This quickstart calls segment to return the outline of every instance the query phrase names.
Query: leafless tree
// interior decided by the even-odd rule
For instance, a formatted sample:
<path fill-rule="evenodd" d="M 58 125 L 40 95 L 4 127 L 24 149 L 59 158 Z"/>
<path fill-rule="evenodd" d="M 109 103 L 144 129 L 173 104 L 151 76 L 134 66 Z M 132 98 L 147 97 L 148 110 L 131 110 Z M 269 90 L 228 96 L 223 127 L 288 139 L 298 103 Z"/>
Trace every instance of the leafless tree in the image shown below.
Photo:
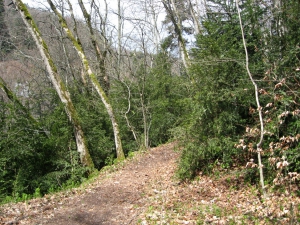
<path fill-rule="evenodd" d="M 102 101 L 107 111 L 112 124 L 113 129 L 114 133 L 116 150 L 117 154 L 117 158 L 121 160 L 125 157 L 124 154 L 121 141 L 119 127 L 112 107 L 106 94 L 104 90 L 98 81 L 96 75 L 90 66 L 89 61 L 87 58 L 79 38 L 78 36 L 76 39 L 72 31 L 70 30 L 68 25 L 65 19 L 59 11 L 51 0 L 47 0 L 48 3 L 50 7 L 55 14 L 58 18 L 61 26 L 63 27 L 66 34 L 72 43 L 76 50 L 82 62 L 85 71 L 88 75 L 93 86 L 101 98 Z"/>
<path fill-rule="evenodd" d="M 33 37 L 43 59 L 53 85 L 60 98 L 61 102 L 64 104 L 66 112 L 69 118 L 73 125 L 77 147 L 78 152 L 80 153 L 80 157 L 82 164 L 87 166 L 93 169 L 94 167 L 93 162 L 90 156 L 85 140 L 83 131 L 80 124 L 78 115 L 74 107 L 68 91 L 64 83 L 58 73 L 57 69 L 49 52 L 46 42 L 44 41 L 36 24 L 28 10 L 21 0 L 13 0 L 16 7 L 20 13 L 24 23 L 29 31 Z"/>
<path fill-rule="evenodd" d="M 253 78 L 253 77 L 249 68 L 249 59 L 248 55 L 247 44 L 245 38 L 242 21 L 240 11 L 239 4 L 239 0 L 236 0 L 236 6 L 239 18 L 240 25 L 242 36 L 243 44 L 245 52 L 246 71 L 255 89 L 255 97 L 257 106 L 258 114 L 259 112 L 260 130 L 260 138 L 256 148 L 257 149 L 258 163 L 260 177 L 260 181 L 262 190 L 265 198 L 266 196 L 265 186 L 264 183 L 263 166 L 261 160 L 261 156 L 263 149 L 262 150 L 262 145 L 264 138 L 264 124 L 262 114 L 262 108 L 260 104 L 259 93 L 258 86 L 256 82 Z"/>
<path fill-rule="evenodd" d="M 178 5 L 182 6 L 181 5 L 184 3 L 179 4 L 174 0 L 162 0 L 162 2 L 166 11 L 167 15 L 170 19 L 174 27 L 174 30 L 177 37 L 179 48 L 180 53 L 183 64 L 185 68 L 188 68 L 190 63 L 189 60 L 189 55 L 187 50 L 185 41 L 183 36 L 183 32 L 182 23 L 183 22 L 182 17 L 183 16 L 179 11 Z"/>

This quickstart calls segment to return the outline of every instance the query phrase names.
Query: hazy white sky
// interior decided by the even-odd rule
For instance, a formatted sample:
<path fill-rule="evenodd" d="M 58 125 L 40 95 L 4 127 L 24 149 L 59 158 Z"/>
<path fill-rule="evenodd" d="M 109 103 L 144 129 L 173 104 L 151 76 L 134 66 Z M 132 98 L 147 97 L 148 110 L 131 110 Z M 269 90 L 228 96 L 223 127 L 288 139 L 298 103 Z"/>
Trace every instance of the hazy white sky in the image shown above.
<path fill-rule="evenodd" d="M 117 0 L 109 0 L 107 1 L 108 5 L 108 19 L 109 23 L 115 26 L 117 26 Z M 24 3 L 29 5 L 30 7 L 39 8 L 49 8 L 49 3 L 48 5 L 47 0 L 23 0 Z M 82 13 L 79 6 L 78 1 L 79 0 L 69 0 L 71 1 L 75 16 L 75 17 L 82 18 L 83 18 Z M 104 3 L 101 4 L 102 0 L 98 0 L 95 2 L 100 3 L 99 6 L 101 12 L 101 9 L 105 10 Z M 87 7 L 88 12 L 90 8 L 88 4 Z M 65 4 L 67 8 L 67 1 L 64 1 Z M 60 1 L 53 0 L 54 3 Z M 83 2 L 88 2 L 84 0 Z"/>
<path fill-rule="evenodd" d="M 145 25 L 149 27 L 145 29 L 151 29 L 147 23 L 141 24 L 141 21 L 145 20 L 145 15 L 143 9 L 148 11 L 147 7 L 138 0 L 129 0 L 131 1 L 122 0 L 121 3 L 123 10 L 125 18 L 123 28 L 123 35 L 122 42 L 126 45 L 134 45 L 135 40 L 141 37 L 141 28 Z M 107 0 L 108 6 L 108 18 L 107 31 L 109 36 L 113 39 L 117 38 L 117 27 L 118 22 L 117 13 L 117 0 Z M 31 7 L 40 8 L 50 8 L 46 0 L 23 0 L 23 2 L 27 4 Z M 161 39 L 164 34 L 161 22 L 165 16 L 164 9 L 157 9 L 160 11 L 158 21 L 158 28 L 160 33 Z M 75 16 L 79 18 L 83 18 L 80 8 L 78 4 L 78 0 L 71 0 L 73 7 Z M 96 0 L 100 9 L 106 10 L 104 4 L 102 0 Z M 152 42 L 158 42 L 161 40 L 154 40 L 153 38 Z M 146 33 L 151 35 L 152 30 Z M 87 4 L 87 10 L 91 9 Z M 53 0 L 53 2 L 60 2 L 57 0 Z M 113 43 L 117 43 L 117 41 L 112 40 Z M 147 46 L 151 48 L 150 42 Z M 148 20 L 151 19 L 153 18 L 148 16 Z M 91 1 L 84 0 L 84 2 L 89 2 Z M 64 2 L 67 7 L 67 3 L 65 0 Z M 137 45 L 136 48 L 140 48 Z"/>
<path fill-rule="evenodd" d="M 49 6 L 47 2 L 47 0 L 24 0 L 22 1 L 32 7 L 41 8 L 49 8 Z M 77 0 L 70 0 L 73 6 L 74 11 L 75 14 L 80 14 L 80 12 L 81 12 L 79 7 L 78 2 Z M 109 0 L 108 2 L 108 6 L 110 10 L 117 10 L 117 1 L 115 0 Z M 65 4 L 67 5 L 67 3 L 65 0 Z M 53 2 L 55 3 L 56 1 L 54 0 Z M 80 15 L 76 15 L 78 16 Z"/>
<path fill-rule="evenodd" d="M 135 8 L 140 7 L 142 7 L 136 3 L 139 3 L 139 1 L 123 1 L 125 0 L 121 1 L 121 6 L 123 9 L 124 14 L 125 17 L 129 17 L 134 16 L 136 19 L 138 15 L 131 14 L 135 11 L 139 11 L 140 10 Z M 118 0 L 107 0 L 108 8 L 108 19 L 110 22 L 117 21 L 117 13 L 118 9 L 117 4 Z M 32 7 L 39 8 L 49 8 L 49 6 L 47 2 L 47 0 L 24 0 L 22 1 Z M 80 8 L 78 4 L 78 0 L 70 0 L 72 4 L 74 11 L 75 16 L 82 17 L 81 14 L 82 14 Z M 99 7 L 100 12 L 102 8 L 103 12 L 105 10 L 104 1 L 100 0 L 95 1 Z M 87 6 L 87 10 L 91 9 L 90 8 L 88 3 Z M 65 1 L 63 2 L 66 4 L 66 8 L 67 6 L 67 2 Z M 57 1 L 53 0 L 54 3 L 60 1 Z M 85 2 L 91 2 L 89 1 L 82 1 Z M 131 2 L 136 2 L 134 3 L 136 4 L 133 3 Z"/>
<path fill-rule="evenodd" d="M 48 6 L 48 4 L 46 0 L 22 0 L 23 2 L 24 3 L 29 5 L 30 7 L 45 8 L 45 6 Z"/>

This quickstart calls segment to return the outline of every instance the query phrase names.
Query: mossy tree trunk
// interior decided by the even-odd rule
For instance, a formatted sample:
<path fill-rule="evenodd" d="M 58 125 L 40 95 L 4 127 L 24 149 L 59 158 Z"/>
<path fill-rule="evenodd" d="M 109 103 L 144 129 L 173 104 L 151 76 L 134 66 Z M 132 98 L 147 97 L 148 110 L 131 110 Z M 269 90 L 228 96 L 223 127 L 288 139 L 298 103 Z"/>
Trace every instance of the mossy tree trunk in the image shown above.
<path fill-rule="evenodd" d="M 175 3 L 174 0 L 162 0 L 163 5 L 174 27 L 174 30 L 178 40 L 180 54 L 183 62 L 183 64 L 186 69 L 189 67 L 190 63 L 188 52 L 186 48 L 185 39 L 184 41 L 182 26 L 182 21 L 180 13 L 179 13 Z"/>
<path fill-rule="evenodd" d="M 11 43 L 10 42 L 11 39 L 8 28 L 7 27 L 7 23 L 5 20 L 5 10 L 4 8 L 5 2 L 4 0 L 0 0 L 0 61 L 3 61 L 8 53 L 12 51 L 15 48 L 13 44 Z"/>
<path fill-rule="evenodd" d="M 195 33 L 194 32 L 195 36 L 196 36 L 200 34 L 201 32 L 201 27 L 200 18 L 198 18 L 194 9 L 193 2 L 192 4 L 191 0 L 189 0 L 188 3 L 189 7 L 189 11 L 194 25 Z"/>
<path fill-rule="evenodd" d="M 92 27 L 91 15 L 88 13 L 86 9 L 82 0 L 78 0 L 79 5 L 83 14 L 84 18 L 89 30 L 92 43 L 93 47 L 95 51 L 100 71 L 100 76 L 99 78 L 102 85 L 106 94 L 110 93 L 109 92 L 110 86 L 110 80 L 108 76 L 107 75 L 105 64 L 107 54 L 107 50 L 108 42 L 106 37 L 106 30 L 105 25 L 107 22 L 107 15 L 105 15 L 103 19 L 99 18 L 104 21 L 101 21 L 102 27 L 101 33 L 102 35 L 102 39 L 105 44 L 104 46 L 104 50 L 100 50 L 99 44 L 97 42 L 95 33 Z M 107 14 L 107 8 L 105 13 Z"/>
<path fill-rule="evenodd" d="M 57 9 L 51 0 L 47 0 L 47 1 L 51 8 L 58 18 L 61 25 L 66 33 L 66 34 L 71 41 L 79 56 L 81 60 L 85 70 L 89 76 L 90 79 L 93 86 L 99 95 L 106 109 L 112 124 L 113 129 L 114 133 L 115 142 L 117 157 L 120 160 L 125 158 L 122 146 L 120 135 L 119 127 L 113 111 L 113 109 L 105 92 L 98 81 L 96 76 L 95 74 L 90 67 L 80 41 L 78 37 L 76 39 L 72 32 L 69 28 L 66 21 L 61 14 Z"/>
<path fill-rule="evenodd" d="M 18 106 L 18 107 L 26 116 L 28 120 L 32 123 L 37 124 L 37 122 L 36 120 L 32 115 L 28 109 L 24 106 L 20 100 L 15 94 L 8 86 L 4 80 L 0 76 L 0 88 L 5 92 L 7 97 Z"/>
<path fill-rule="evenodd" d="M 78 115 L 72 102 L 70 96 L 70 94 L 58 73 L 55 65 L 49 52 L 48 47 L 41 35 L 39 30 L 27 8 L 21 0 L 12 0 L 20 14 L 28 30 L 33 37 L 42 57 L 48 73 L 52 83 L 56 91 L 59 96 L 60 100 L 65 106 L 65 110 L 73 126 L 74 130 L 75 140 L 76 138 L 77 149 L 80 154 L 80 159 L 82 164 L 92 169 L 94 168 L 94 165 L 88 150 L 81 125 L 80 124 Z"/>

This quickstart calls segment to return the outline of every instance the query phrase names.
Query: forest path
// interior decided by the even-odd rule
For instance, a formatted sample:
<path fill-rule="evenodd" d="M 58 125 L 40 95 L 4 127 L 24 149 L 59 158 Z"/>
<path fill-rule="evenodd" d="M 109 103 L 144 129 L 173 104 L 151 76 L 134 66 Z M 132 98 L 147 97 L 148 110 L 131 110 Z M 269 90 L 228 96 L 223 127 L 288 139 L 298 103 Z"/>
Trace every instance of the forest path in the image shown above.
<path fill-rule="evenodd" d="M 0 224 L 43 224 L 56 225 L 60 224 L 81 225 L 96 225 L 107 224 L 111 225 L 118 224 L 137 224 L 140 215 L 147 210 L 146 202 L 150 191 L 159 192 L 154 188 L 157 184 L 165 186 L 176 185 L 172 178 L 174 174 L 176 163 L 179 153 L 174 151 L 175 145 L 173 142 L 159 147 L 153 148 L 146 152 L 141 154 L 137 154 L 133 159 L 127 161 L 122 168 L 114 172 L 106 172 L 97 177 L 95 181 L 83 188 L 76 189 L 69 191 L 47 196 L 43 198 L 30 200 L 28 203 L 22 203 L 12 204 L 1 209 L 0 213 Z"/>
<path fill-rule="evenodd" d="M 14 203 L 0 206 L 0 224 L 7 225 L 21 224 L 40 225 L 132 225 L 186 224 L 190 225 L 211 224 L 225 225 L 230 224 L 266 224 L 293 224 L 300 225 L 300 201 L 298 185 L 289 186 L 292 192 L 287 191 L 271 192 L 263 202 L 258 188 L 244 182 L 246 172 L 240 168 L 228 171 L 221 168 L 216 170 L 210 176 L 198 175 L 194 181 L 179 183 L 174 177 L 179 151 L 175 151 L 176 147 L 175 143 L 171 143 L 136 154 L 133 158 L 124 161 L 121 165 L 109 167 L 111 169 L 102 171 L 93 181 L 78 188 L 31 200 L 26 203 Z"/>

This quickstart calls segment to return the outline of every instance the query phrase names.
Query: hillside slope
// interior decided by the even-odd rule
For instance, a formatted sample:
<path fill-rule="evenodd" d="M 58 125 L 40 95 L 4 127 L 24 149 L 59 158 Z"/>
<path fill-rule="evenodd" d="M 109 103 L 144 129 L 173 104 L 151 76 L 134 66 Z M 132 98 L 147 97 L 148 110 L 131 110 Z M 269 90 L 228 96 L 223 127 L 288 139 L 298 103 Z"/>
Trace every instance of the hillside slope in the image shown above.
<path fill-rule="evenodd" d="M 90 185 L 38 199 L 31 200 L 26 203 L 8 204 L 0 207 L 0 224 L 68 224 L 72 225 L 127 224 L 249 224 L 299 224 L 299 213 L 300 199 L 287 192 L 278 195 L 272 194 L 262 203 L 259 193 L 255 187 L 244 185 L 242 181 L 242 173 L 234 172 L 230 175 L 223 176 L 218 172 L 212 177 L 201 176 L 191 183 L 180 183 L 174 178 L 174 174 L 179 153 L 175 151 L 175 144 L 171 143 L 150 150 L 145 153 L 136 155 L 133 159 L 126 161 L 123 166 L 115 171 L 102 172 Z"/>

